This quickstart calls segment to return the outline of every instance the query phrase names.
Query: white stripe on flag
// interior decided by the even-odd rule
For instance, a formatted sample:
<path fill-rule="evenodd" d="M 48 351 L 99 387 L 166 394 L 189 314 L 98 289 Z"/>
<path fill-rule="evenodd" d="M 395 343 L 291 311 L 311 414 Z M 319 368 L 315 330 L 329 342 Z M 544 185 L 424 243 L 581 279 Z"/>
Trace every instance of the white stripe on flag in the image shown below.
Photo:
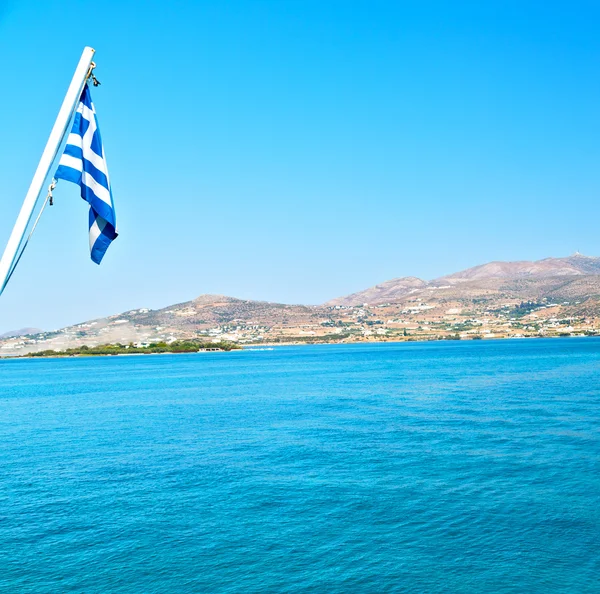
<path fill-rule="evenodd" d="M 65 154 L 60 158 L 60 164 L 65 166 L 70 167 L 79 171 L 83 171 L 83 164 L 82 160 L 72 156 Z"/>
<path fill-rule="evenodd" d="M 96 241 L 100 235 L 105 226 L 106 222 L 102 219 L 97 218 L 89 229 L 89 242 L 90 250 L 92 250 Z M 100 221 L 102 227 L 101 229 L 98 223 Z"/>
<path fill-rule="evenodd" d="M 109 190 L 108 190 L 100 184 L 88 173 L 84 171 L 82 177 L 82 181 L 87 187 L 91 189 L 96 196 L 112 208 L 112 203 Z"/>
<path fill-rule="evenodd" d="M 70 133 L 67 139 L 67 144 L 79 147 L 81 148 L 82 146 L 82 138 L 79 134 Z"/>

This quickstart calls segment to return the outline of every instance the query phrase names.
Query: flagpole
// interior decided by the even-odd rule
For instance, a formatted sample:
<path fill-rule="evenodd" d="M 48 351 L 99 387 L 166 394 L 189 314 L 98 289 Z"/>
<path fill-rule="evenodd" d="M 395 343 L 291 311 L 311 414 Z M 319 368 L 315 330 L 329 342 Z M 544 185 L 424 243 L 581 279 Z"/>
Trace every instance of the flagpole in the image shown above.
<path fill-rule="evenodd" d="M 65 132 L 75 110 L 86 81 L 89 75 L 95 50 L 90 47 L 85 47 L 65 97 L 28 191 L 0 262 L 0 294 L 2 294 L 10 276 L 23 238 L 29 224 L 48 175 L 58 153 Z"/>

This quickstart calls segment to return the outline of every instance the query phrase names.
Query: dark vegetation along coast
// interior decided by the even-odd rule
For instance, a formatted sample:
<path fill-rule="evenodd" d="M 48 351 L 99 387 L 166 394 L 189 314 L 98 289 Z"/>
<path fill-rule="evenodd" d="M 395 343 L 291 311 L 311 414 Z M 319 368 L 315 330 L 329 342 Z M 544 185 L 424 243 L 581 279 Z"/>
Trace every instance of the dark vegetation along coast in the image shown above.
<path fill-rule="evenodd" d="M 27 357 L 58 357 L 81 356 L 98 356 L 121 355 L 144 354 L 177 353 L 190 353 L 204 351 L 226 351 L 237 350 L 241 348 L 237 345 L 229 342 L 223 341 L 217 343 L 190 340 L 186 341 L 175 341 L 170 343 L 162 342 L 152 343 L 146 346 L 136 346 L 132 343 L 125 345 L 119 343 L 102 345 L 92 347 L 84 346 L 70 348 L 63 351 L 47 350 L 29 353 L 22 356 Z"/>

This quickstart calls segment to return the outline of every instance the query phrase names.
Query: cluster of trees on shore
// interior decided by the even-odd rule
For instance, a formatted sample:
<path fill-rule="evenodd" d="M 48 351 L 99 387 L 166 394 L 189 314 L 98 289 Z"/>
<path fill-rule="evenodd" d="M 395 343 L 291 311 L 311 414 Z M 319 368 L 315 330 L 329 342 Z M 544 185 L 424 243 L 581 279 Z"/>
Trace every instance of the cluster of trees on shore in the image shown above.
<path fill-rule="evenodd" d="M 136 347 L 132 342 L 128 345 L 124 345 L 120 343 L 100 345 L 91 347 L 86 345 L 70 348 L 63 351 L 47 350 L 29 353 L 24 357 L 46 357 L 69 356 L 96 356 L 130 354 L 175 353 L 184 353 L 197 352 L 201 350 L 212 350 L 229 351 L 242 348 L 234 343 L 222 341 L 216 343 L 210 342 L 211 343 L 195 340 L 179 340 L 169 343 L 163 342 L 151 343 L 147 346 L 142 346 Z"/>

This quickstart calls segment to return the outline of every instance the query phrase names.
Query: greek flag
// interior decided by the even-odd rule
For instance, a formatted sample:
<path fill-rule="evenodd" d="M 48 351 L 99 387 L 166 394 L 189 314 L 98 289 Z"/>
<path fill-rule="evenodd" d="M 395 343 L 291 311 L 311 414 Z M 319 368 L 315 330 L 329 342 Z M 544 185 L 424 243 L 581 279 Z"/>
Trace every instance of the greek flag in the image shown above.
<path fill-rule="evenodd" d="M 95 110 L 87 83 L 81 95 L 71 132 L 68 137 L 64 153 L 61 157 L 55 178 L 69 181 L 79 185 L 81 189 L 81 197 L 90 204 L 89 219 L 89 237 L 91 258 L 96 264 L 100 263 L 109 245 L 117 236 L 116 220 L 113 200 L 103 148 Z"/>

